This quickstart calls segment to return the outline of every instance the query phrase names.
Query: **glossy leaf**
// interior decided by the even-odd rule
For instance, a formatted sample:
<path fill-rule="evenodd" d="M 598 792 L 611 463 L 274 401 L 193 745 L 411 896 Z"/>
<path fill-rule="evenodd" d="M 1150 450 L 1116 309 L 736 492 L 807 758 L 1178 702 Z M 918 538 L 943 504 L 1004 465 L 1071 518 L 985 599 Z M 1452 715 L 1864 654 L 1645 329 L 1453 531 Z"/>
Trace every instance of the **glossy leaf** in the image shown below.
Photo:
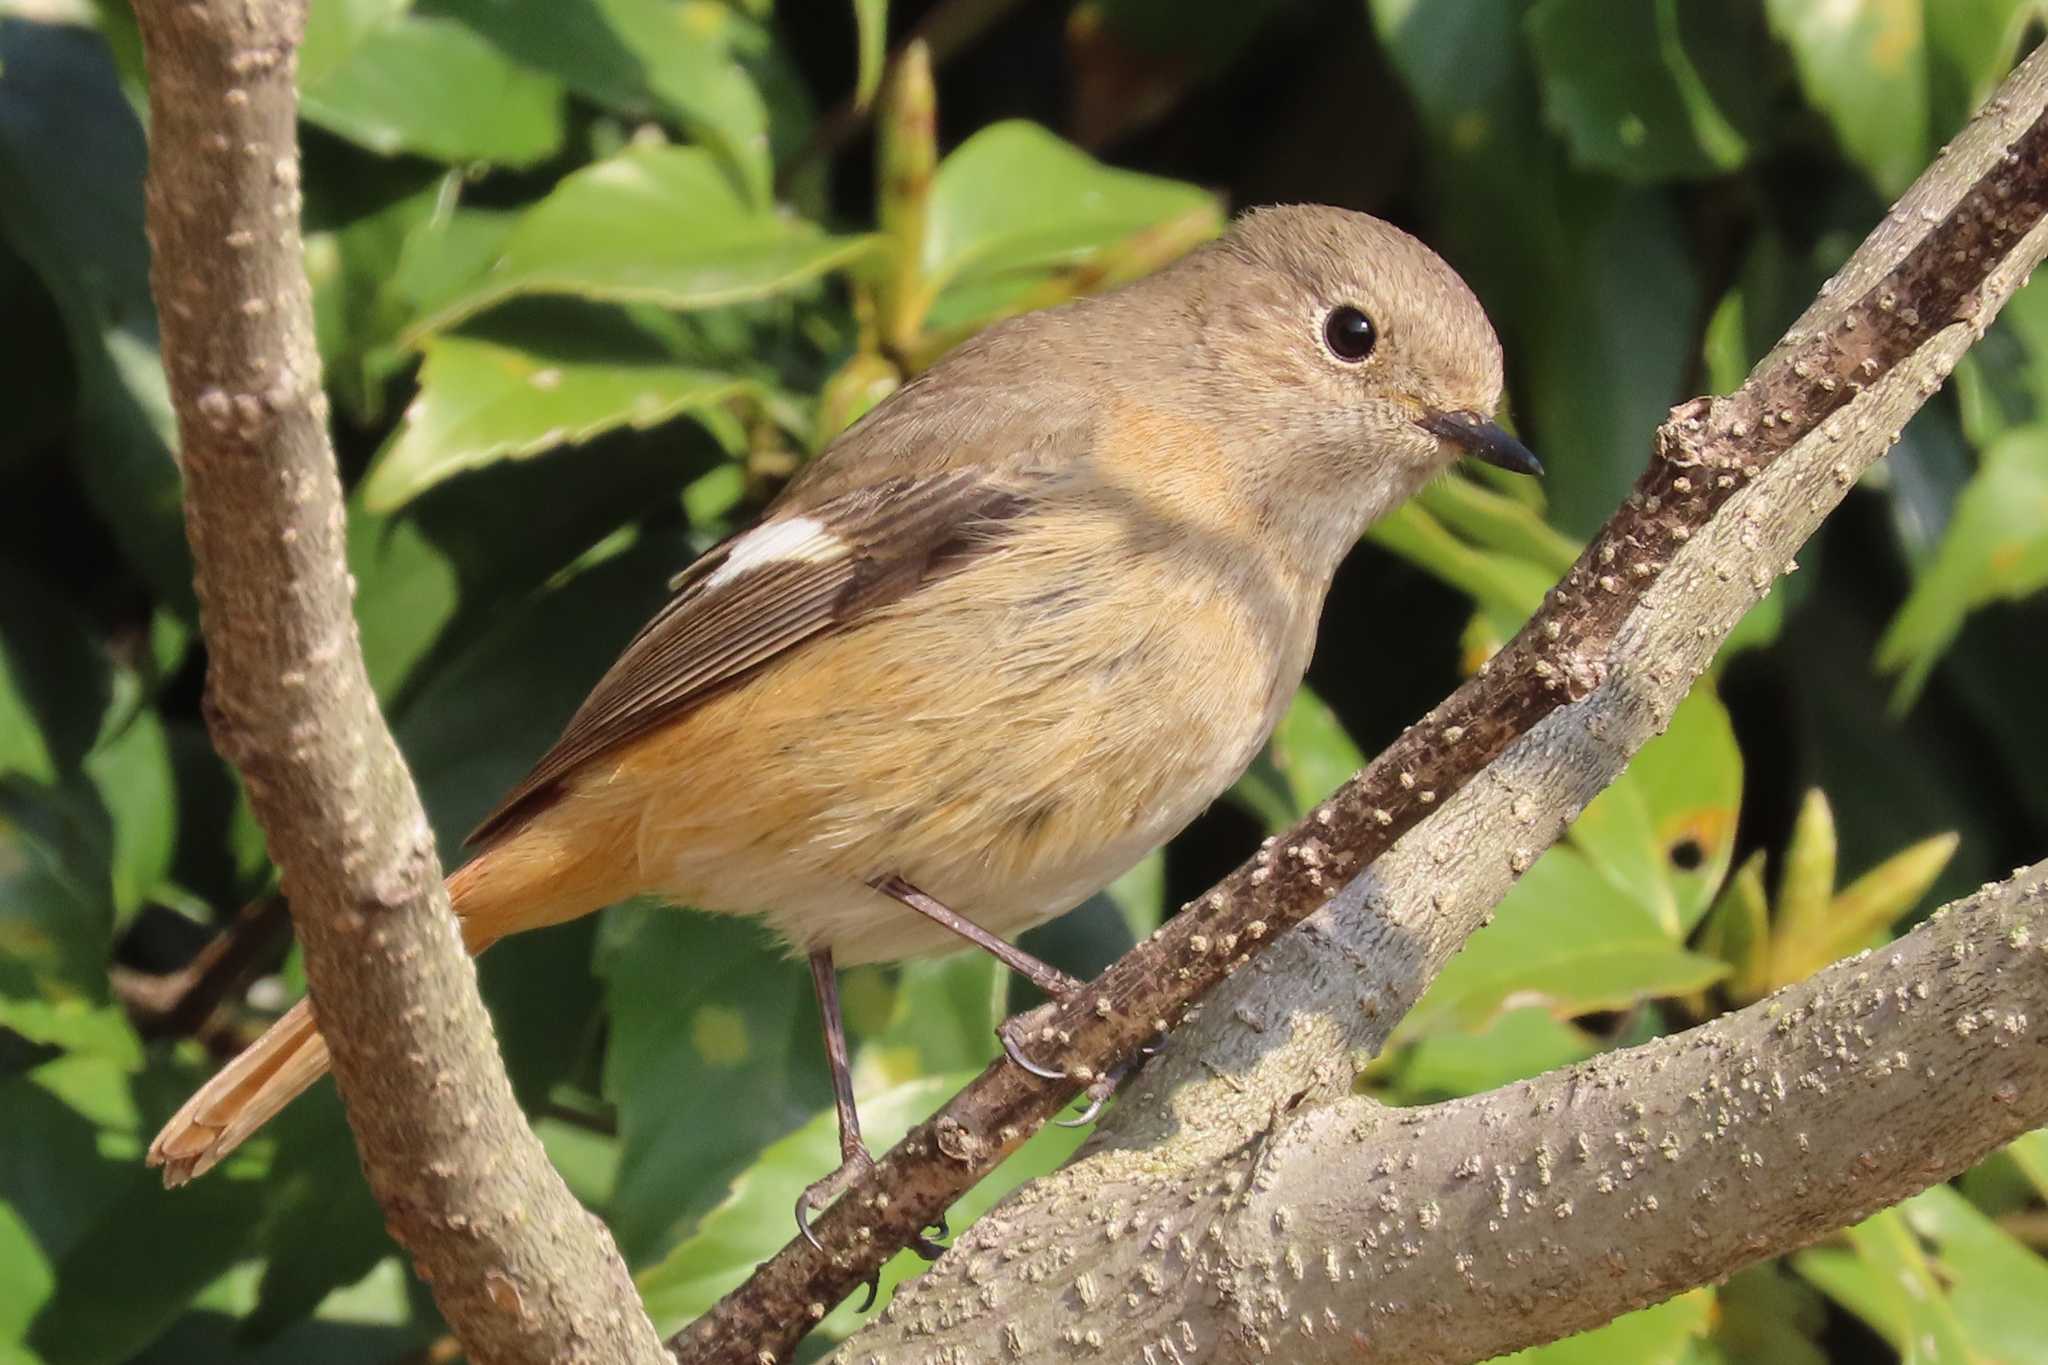
<path fill-rule="evenodd" d="M 828 235 L 804 221 L 755 207 L 705 150 L 646 144 L 633 147 L 567 176 L 510 231 L 485 277 L 414 323 L 414 334 L 444 329 L 488 307 L 520 294 L 567 294 L 607 301 L 643 301 L 675 309 L 700 309 L 784 293 L 861 258 L 875 245 L 872 237 Z"/>
<path fill-rule="evenodd" d="M 77 379 L 77 454 L 83 491 L 158 600 L 188 619 L 193 610 L 174 450 L 176 435 L 159 353 L 143 225 L 142 180 L 145 150 L 141 125 L 122 93 L 104 45 L 86 29 L 0 18 L 0 204 L 0 232 L 40 279 L 60 313 Z"/>
<path fill-rule="evenodd" d="M 506 4 L 488 0 L 433 0 L 432 8 L 461 21 L 525 67 L 544 72 L 586 98 L 629 117 L 668 114 L 696 141 L 711 149 L 757 205 L 771 200 L 771 111 L 747 64 L 768 45 L 769 34 L 755 19 L 731 5 L 680 0 L 551 0 L 544 4 Z"/>
<path fill-rule="evenodd" d="M 1696 177 L 1730 171 L 1741 164 L 1748 150 L 1745 140 L 1721 110 L 1686 50 L 1678 0 L 1538 0 L 1529 12 L 1528 37 L 1542 79 L 1546 117 L 1568 139 L 1577 163 L 1637 180 Z"/>
<path fill-rule="evenodd" d="M 1592 801 L 1570 830 L 1571 843 L 1612 883 L 1640 907 L 1663 934 L 1681 941 L 1703 916 L 1727 869 L 1735 841 L 1742 787 L 1742 760 L 1727 713 L 1710 685 L 1697 685 L 1680 705 L 1665 732 L 1644 745 L 1622 776 Z"/>
<path fill-rule="evenodd" d="M 455 334 L 427 338 L 419 390 L 392 442 L 383 449 L 364 484 L 363 499 L 372 510 L 389 512 L 445 478 L 501 459 L 530 457 L 566 444 L 579 444 L 618 427 L 650 428 L 683 414 L 711 409 L 754 388 L 748 381 L 704 368 L 676 363 L 652 343 L 610 339 L 596 346 L 530 344 L 521 339 Z"/>
<path fill-rule="evenodd" d="M 1677 1365 L 1686 1360 L 1690 1347 L 1710 1331 L 1714 1317 L 1715 1295 L 1711 1289 L 1695 1289 L 1661 1304 L 1625 1315 L 1601 1328 L 1555 1343 L 1497 1358 L 1515 1365 L 1608 1365 L 1625 1360 L 1632 1365 Z"/>
<path fill-rule="evenodd" d="M 1629 1008 L 1639 1001 L 1700 990 L 1727 973 L 1724 964 L 1681 948 L 1638 904 L 1601 875 L 1584 855 L 1567 846 L 1545 853 L 1501 903 L 1493 921 L 1466 942 L 1399 1027 L 1397 1037 L 1414 1039 L 1449 1029 L 1480 1029 L 1505 1009 L 1538 1005 L 1562 1020 L 1597 1011 Z"/>
<path fill-rule="evenodd" d="M 631 905 L 608 912 L 597 956 L 613 1030 L 604 1066 L 606 1096 L 618 1107 L 621 1161 L 610 1221 L 628 1260 L 639 1264 L 668 1250 L 762 1149 L 829 1104 L 831 1091 L 808 973 L 752 922 Z M 758 1231 L 785 1241 L 786 1227 Z M 807 1179 L 815 1179 L 837 1164 L 836 1156 Z"/>
<path fill-rule="evenodd" d="M 1808 100 L 1828 117 L 1844 152 L 1862 168 L 1886 197 L 1897 195 L 1926 162 L 1931 142 L 1923 0 L 1835 0 L 1823 5 L 1804 0 L 1767 0 L 1765 9 L 1773 29 L 1792 52 Z"/>
<path fill-rule="evenodd" d="M 1401 1103 L 1415 1103 L 1486 1092 L 1582 1060 L 1600 1051 L 1600 1045 L 1583 1030 L 1558 1018 L 1547 1009 L 1535 1005 L 1505 1010 L 1487 1027 L 1473 1032 L 1448 1032 L 1425 1038 L 1409 1050 L 1399 1067 L 1395 1087 Z"/>
<path fill-rule="evenodd" d="M 922 259 L 922 273 L 927 294 L 936 297 L 931 325 L 944 328 L 965 318 L 1000 313 L 1006 303 L 1049 272 L 1079 265 L 1099 250 L 1164 224 L 1191 216 L 1211 234 L 1222 227 L 1221 210 L 1210 194 L 1186 184 L 1108 167 L 1034 124 L 1013 121 L 995 124 L 974 134 L 943 160 L 936 173 Z"/>
<path fill-rule="evenodd" d="M 2009 432 L 1984 453 L 1981 469 L 1964 490 L 1934 556 L 1885 633 L 1878 650 L 1877 666 L 1899 675 L 1893 706 L 1902 710 L 1914 702 L 1933 667 L 1971 611 L 1993 601 L 2015 599 L 2048 587 L 2048 476 L 2048 427 L 2030 426 Z"/>
<path fill-rule="evenodd" d="M 448 162 L 482 161 L 522 166 L 539 162 L 560 148 L 564 133 L 563 88 L 553 79 L 513 63 L 465 26 L 444 19 L 398 14 L 337 37 L 344 45 L 340 51 L 314 50 L 301 74 L 301 108 L 306 119 L 380 154 L 413 153 Z"/>
<path fill-rule="evenodd" d="M 1701 926 L 1698 948 L 1726 963 L 1731 971 L 1726 986 L 1730 998 L 1741 1004 L 1760 998 L 1774 987 L 1771 975 L 1771 933 L 1762 852 L 1751 856 L 1726 883 Z"/>

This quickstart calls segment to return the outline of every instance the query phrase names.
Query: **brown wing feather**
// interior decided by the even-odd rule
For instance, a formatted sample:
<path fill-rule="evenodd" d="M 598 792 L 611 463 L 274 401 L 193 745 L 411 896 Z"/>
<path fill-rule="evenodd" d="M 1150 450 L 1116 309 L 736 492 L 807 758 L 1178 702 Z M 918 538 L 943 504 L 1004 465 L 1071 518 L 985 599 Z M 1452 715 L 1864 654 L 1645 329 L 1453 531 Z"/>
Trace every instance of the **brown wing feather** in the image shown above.
<path fill-rule="evenodd" d="M 675 594 L 637 634 L 580 707 L 557 742 L 468 838 L 473 843 L 501 832 L 535 809 L 573 770 L 688 709 L 812 638 L 836 630 L 961 565 L 999 540 L 1002 524 L 1024 513 L 1035 499 L 1032 477 L 1012 471 L 1001 481 L 982 468 L 960 468 L 932 474 L 905 476 L 848 492 L 800 514 L 829 531 L 835 548 L 804 558 L 765 558 L 750 567 L 745 558 L 748 539 L 789 526 L 798 514 L 774 515 L 753 530 L 719 544 L 670 581 Z"/>

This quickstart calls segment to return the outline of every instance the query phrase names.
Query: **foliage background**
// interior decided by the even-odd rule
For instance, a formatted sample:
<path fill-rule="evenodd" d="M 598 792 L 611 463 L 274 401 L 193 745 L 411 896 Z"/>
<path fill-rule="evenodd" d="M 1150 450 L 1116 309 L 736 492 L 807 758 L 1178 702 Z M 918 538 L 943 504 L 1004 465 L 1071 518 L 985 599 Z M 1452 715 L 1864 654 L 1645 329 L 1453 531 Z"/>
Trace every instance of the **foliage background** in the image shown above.
<path fill-rule="evenodd" d="M 1074 971 L 1092 971 L 1352 770 L 1510 632 L 1629 483 L 1667 405 L 1733 384 L 2048 19 L 2041 0 L 863 0 L 315 0 L 302 70 L 308 245 L 370 666 L 452 859 L 463 833 L 538 752 L 684 562 L 754 513 L 788 471 L 901 376 L 992 318 L 1142 271 L 1216 230 L 1234 205 L 1318 199 L 1387 215 L 1441 248 L 1481 292 L 1509 348 L 1512 419 L 1552 470 L 1541 490 L 1481 470 L 1444 481 L 1372 535 L 1338 580 L 1310 687 L 1254 773 L 1173 847 L 1031 945 Z M 418 1360 L 442 1330 L 385 1236 L 326 1087 L 211 1177 L 168 1195 L 138 1163 L 146 1139 L 194 1083 L 303 988 L 281 944 L 210 1019 L 165 1018 L 191 956 L 272 882 L 259 837 L 197 714 L 201 681 L 141 229 L 142 79 L 132 18 L 120 4 L 0 0 L 0 1022 L 0 1361 Z M 1744 629 L 1671 728 L 1530 874 L 1417 1009 L 1366 1083 L 1397 1104 L 1470 1092 L 1691 1023 L 1891 934 L 1928 906 L 2048 850 L 2048 611 L 2048 293 L 2027 289 Z M 664 1328 L 686 1320 L 783 1239 L 795 1190 L 833 1162 L 828 1093 L 806 979 L 748 926 L 629 905 L 495 949 L 481 967 L 515 1084 L 573 1188 L 609 1220 Z M 2048 1138 L 2037 1133 L 1968 1175 L 1821 1246 L 1532 1355 L 1562 1361 L 2048 1360 Z M 987 1059 L 1009 985 L 980 960 L 851 972 L 845 985 L 868 1131 L 884 1142 Z M 842 107 L 914 29 L 938 46 L 936 91 L 905 81 L 867 134 Z M 1002 1172 L 1007 1185 L 1057 1161 L 1079 1136 L 1057 1131 Z"/>

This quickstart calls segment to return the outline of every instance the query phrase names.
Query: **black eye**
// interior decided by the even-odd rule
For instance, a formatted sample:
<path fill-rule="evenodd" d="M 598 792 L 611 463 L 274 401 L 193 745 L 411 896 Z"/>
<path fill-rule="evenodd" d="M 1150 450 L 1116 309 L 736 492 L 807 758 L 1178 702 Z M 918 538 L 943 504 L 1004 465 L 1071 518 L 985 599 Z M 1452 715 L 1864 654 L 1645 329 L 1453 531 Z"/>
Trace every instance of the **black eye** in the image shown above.
<path fill-rule="evenodd" d="M 1362 310 L 1345 304 L 1332 310 L 1325 324 L 1325 339 L 1332 352 L 1341 360 L 1354 363 L 1363 361 L 1372 353 L 1377 341 L 1377 331 L 1371 319 Z"/>

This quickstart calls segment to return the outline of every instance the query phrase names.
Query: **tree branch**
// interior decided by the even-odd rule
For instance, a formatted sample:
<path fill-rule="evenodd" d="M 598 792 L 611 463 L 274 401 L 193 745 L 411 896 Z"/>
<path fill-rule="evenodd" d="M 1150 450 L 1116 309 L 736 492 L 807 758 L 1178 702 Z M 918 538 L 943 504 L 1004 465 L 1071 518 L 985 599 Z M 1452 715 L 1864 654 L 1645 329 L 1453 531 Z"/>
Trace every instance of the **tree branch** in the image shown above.
<path fill-rule="evenodd" d="M 1910 191 L 1816 303 L 1734 395 L 1677 408 L 1633 494 L 1513 643 L 1314 814 L 1098 978 L 1072 1005 L 1040 1011 L 1041 1038 L 1076 1081 L 1048 1086 L 998 1062 L 908 1138 L 818 1224 L 825 1254 L 794 1242 L 673 1344 L 685 1361 L 750 1360 L 757 1349 L 783 1353 L 817 1306 L 834 1302 L 1068 1101 L 1086 1079 L 1111 1067 L 1201 994 L 1352 882 L 1353 926 L 1317 925 L 1334 954 L 1301 934 L 1259 1042 L 1238 1041 L 1239 1056 L 1273 1048 L 1289 1018 L 1321 1041 L 1288 1051 L 1298 1088 L 1200 1089 L 1186 1075 L 1149 1077 L 1104 1150 L 1041 1185 L 1050 1190 L 1096 1186 L 1141 1163 L 1186 1172 L 1273 1122 L 1273 1097 L 1323 1099 L 1347 1087 L 1351 1068 L 1333 1063 L 1331 1041 L 1377 1043 L 1512 881 L 1667 718 L 1727 632 L 1930 393 L 2048 248 L 2039 226 L 2048 201 L 2048 58 L 2037 54 L 1997 93 L 1943 160 Z M 921 1333 L 916 1305 L 937 1302 L 970 1262 L 956 1253 L 907 1294 L 902 1311 L 858 1339 L 863 1353 Z M 1304 1018 L 1294 1005 L 1296 969 L 1309 970 L 1326 1006 L 1349 993 L 1348 1007 Z M 1007 1279 L 1004 1318 L 1017 1322 L 1022 1300 L 1051 1290 Z M 1230 1020 L 1260 989 L 1256 978 L 1206 1018 Z M 1358 877 L 1399 838 L 1407 859 Z M 1195 1054 L 1234 1030 L 1228 1022 L 1203 1026 Z M 956 1321 L 945 1342 L 972 1340 L 978 1328 Z M 1076 1232 L 1052 1217 L 1036 1227 L 1047 1236 Z M 1171 1136 L 1187 1147 L 1163 1157 L 1156 1141 Z M 1429 892 L 1412 895 L 1424 864 Z"/>
<path fill-rule="evenodd" d="M 358 647 L 343 552 L 344 505 L 329 443 L 300 234 L 295 69 L 305 5 L 287 0 L 137 0 L 150 82 L 152 142 L 146 203 L 166 367 L 180 426 L 187 526 L 209 659 L 206 707 L 216 746 L 242 770 L 304 943 L 308 975 L 368 1178 L 389 1220 L 472 1359 L 483 1361 L 661 1361 L 661 1349 L 608 1235 L 562 1186 L 514 1101 L 441 885 L 434 844 L 408 773 L 377 708 Z"/>
<path fill-rule="evenodd" d="M 1273 1118 L 1250 1143 L 1203 1168 L 1199 1183 L 1134 1172 L 1087 1186 L 1041 1188 L 984 1219 L 840 1358 L 1083 1360 L 1475 1361 L 1555 1339 L 1804 1245 L 1958 1172 L 2048 1117 L 2048 863 L 1958 903 L 1892 946 L 1835 964 L 1809 981 L 1702 1027 L 1479 1096 L 1406 1111 L 1355 1097 Z M 1000 1313 L 987 1312 L 983 1285 L 1004 1281 Z"/>

